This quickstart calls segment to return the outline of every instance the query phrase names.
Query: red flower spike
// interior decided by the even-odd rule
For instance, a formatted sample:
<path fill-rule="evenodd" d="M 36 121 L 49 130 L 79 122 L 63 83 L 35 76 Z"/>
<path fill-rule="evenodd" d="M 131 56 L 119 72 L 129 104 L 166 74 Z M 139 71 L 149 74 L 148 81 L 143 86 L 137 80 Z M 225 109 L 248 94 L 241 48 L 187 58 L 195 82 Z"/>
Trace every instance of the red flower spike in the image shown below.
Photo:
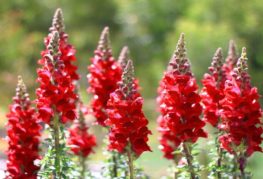
<path fill-rule="evenodd" d="M 224 90 L 225 96 L 224 100 L 222 102 L 223 111 L 222 116 L 222 125 L 220 125 L 221 130 L 225 131 L 226 134 L 219 138 L 222 147 L 232 154 L 248 156 L 252 155 L 256 151 L 262 152 L 262 148 L 259 146 L 262 142 L 262 135 L 263 131 L 262 124 L 260 120 L 262 116 L 262 110 L 260 106 L 259 100 L 259 96 L 257 88 L 251 86 L 250 79 L 247 70 L 248 70 L 246 53 L 246 49 L 244 47 L 242 50 L 242 54 L 237 63 L 237 65 L 234 69 L 232 73 L 232 78 L 226 81 Z"/>
<path fill-rule="evenodd" d="M 197 92 L 198 88 L 196 81 L 190 69 L 190 64 L 188 59 L 186 56 L 186 52 L 184 38 L 184 34 L 181 34 L 180 38 L 178 42 L 176 50 L 170 61 L 168 69 L 164 74 L 159 86 L 157 102 L 158 102 L 159 108 L 161 114 L 157 121 L 159 125 L 158 130 L 161 134 L 160 141 L 161 149 L 164 153 L 164 157 L 168 159 L 173 159 L 176 157 L 173 153 L 182 143 L 187 142 L 194 143 L 201 137 L 207 137 L 206 131 L 205 133 L 203 129 L 205 124 L 200 118 L 202 110 L 200 103 L 201 99 Z"/>
<path fill-rule="evenodd" d="M 116 150 L 121 153 L 123 152 L 127 152 L 127 147 L 132 147 L 130 148 L 138 158 L 144 151 L 151 151 L 151 150 L 147 143 L 148 139 L 148 135 L 152 133 L 147 127 L 148 121 L 144 115 L 142 109 L 143 99 L 136 89 L 134 82 L 134 72 L 133 65 L 131 60 L 129 60 L 125 69 L 124 70 L 120 84 L 118 89 L 111 93 L 110 98 L 108 102 L 108 118 L 105 123 L 110 127 L 109 138 L 109 146 L 108 146 L 110 150 Z"/>
<path fill-rule="evenodd" d="M 7 164 L 6 175 L 5 179 L 19 179 L 23 178 L 32 179 L 36 179 L 39 166 L 34 165 L 34 161 L 40 159 L 39 151 L 40 135 L 41 126 L 38 123 L 35 113 L 35 109 L 31 106 L 31 102 L 24 83 L 20 75 L 18 78 L 18 83 L 16 91 L 16 95 L 13 99 L 13 104 L 10 105 L 9 109 L 10 111 L 7 115 L 8 120 L 7 129 L 8 143 L 9 145 L 7 153 L 7 157 L 8 159 Z"/>
<path fill-rule="evenodd" d="M 72 146 L 70 146 L 72 152 L 76 155 L 78 155 L 85 158 L 89 156 L 93 151 L 94 153 L 93 149 L 96 145 L 96 137 L 88 132 L 88 128 L 89 129 L 84 119 L 84 111 L 82 111 L 83 107 L 83 105 L 80 101 L 79 104 L 79 118 L 73 126 L 69 129 L 69 133 L 68 144 Z"/>
<path fill-rule="evenodd" d="M 121 71 L 122 71 L 120 67 L 112 55 L 109 39 L 109 29 L 107 26 L 103 31 L 100 38 L 98 46 L 94 53 L 94 57 L 90 59 L 92 63 L 88 68 L 89 73 L 87 76 L 88 82 L 90 85 L 87 91 L 93 94 L 93 98 L 91 102 L 92 113 L 97 120 L 98 124 L 105 126 L 105 121 L 107 118 L 106 108 L 108 99 L 109 99 L 111 93 L 116 90 L 118 86 L 117 84 L 121 79 Z"/>
<path fill-rule="evenodd" d="M 206 73 L 204 76 L 203 81 L 202 79 L 203 88 L 200 94 L 204 108 L 204 120 L 209 123 L 215 127 L 217 127 L 220 117 L 220 113 L 222 109 L 220 102 L 224 97 L 224 86 L 226 79 L 226 74 L 222 67 L 223 65 L 222 49 L 218 48 L 214 56 L 210 67 L 209 68 L 210 73 Z"/>
<path fill-rule="evenodd" d="M 53 32 L 56 31 L 59 33 L 59 47 L 61 55 L 60 58 L 64 63 L 64 68 L 65 72 L 67 72 L 73 81 L 77 80 L 80 78 L 78 74 L 77 73 L 77 66 L 72 63 L 77 60 L 75 55 L 76 51 L 74 47 L 68 43 L 68 35 L 64 32 L 65 28 L 63 14 L 61 9 L 59 8 L 58 8 L 55 13 L 53 18 L 52 27 L 50 27 L 50 32 L 51 32 L 45 40 L 45 44 L 48 45 L 50 39 Z"/>
<path fill-rule="evenodd" d="M 38 118 L 45 123 L 50 125 L 51 120 L 57 112 L 61 122 L 65 123 L 69 121 L 73 121 L 76 117 L 76 108 L 75 103 L 77 99 L 77 95 L 75 93 L 75 87 L 72 76 L 68 73 L 64 60 L 62 60 L 63 53 L 61 53 L 60 42 L 59 40 L 60 38 L 59 34 L 56 30 L 49 35 L 49 41 L 48 46 L 46 43 L 46 50 L 41 53 L 42 57 L 43 58 L 39 60 L 39 64 L 43 66 L 37 70 L 38 77 L 37 80 L 40 85 L 37 91 L 37 98 L 36 102 L 38 110 Z"/>
<path fill-rule="evenodd" d="M 232 40 L 230 40 L 229 43 L 228 55 L 223 66 L 223 70 L 226 72 L 227 76 L 231 76 L 231 72 L 234 68 L 235 67 L 238 60 L 238 56 L 236 50 L 236 45 L 234 41 Z"/>

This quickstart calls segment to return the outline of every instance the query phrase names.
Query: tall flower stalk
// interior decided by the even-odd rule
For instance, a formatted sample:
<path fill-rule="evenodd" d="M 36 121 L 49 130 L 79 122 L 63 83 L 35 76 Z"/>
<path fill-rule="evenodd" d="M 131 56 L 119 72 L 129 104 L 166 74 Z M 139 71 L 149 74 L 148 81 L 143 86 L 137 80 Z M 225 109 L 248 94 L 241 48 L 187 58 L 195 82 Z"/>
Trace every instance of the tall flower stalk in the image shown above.
<path fill-rule="evenodd" d="M 89 85 L 91 86 L 87 89 L 88 93 L 92 94 L 91 107 L 91 113 L 96 119 L 97 123 L 108 130 L 108 128 L 104 121 L 109 117 L 106 110 L 108 101 L 111 93 L 118 88 L 118 84 L 116 84 L 120 81 L 122 72 L 121 67 L 118 63 L 114 58 L 112 54 L 112 51 L 109 36 L 109 28 L 105 27 L 101 33 L 97 48 L 94 52 L 94 56 L 91 59 L 91 64 L 88 68 L 89 73 L 87 77 Z M 122 162 L 120 156 L 117 152 L 113 151 L 107 154 L 110 156 L 108 156 L 105 167 L 102 173 L 106 177 L 118 177 L 119 173 L 118 171 L 122 169 L 120 165 Z"/>
<path fill-rule="evenodd" d="M 248 73 L 248 69 L 246 52 L 246 48 L 243 47 L 241 56 L 238 60 L 235 68 L 233 69 L 231 78 L 226 81 L 224 89 L 225 97 L 222 103 L 223 110 L 222 115 L 222 125 L 218 126 L 226 133 L 219 138 L 222 147 L 230 153 L 235 156 L 235 161 L 240 171 L 239 177 L 243 179 L 250 177 L 246 170 L 247 159 L 256 151 L 262 152 L 262 149 L 260 145 L 262 142 L 262 137 L 263 130 L 260 119 L 262 116 L 262 110 L 260 106 L 259 99 L 259 95 L 256 87 L 252 87 L 249 74 Z"/>
<path fill-rule="evenodd" d="M 38 81 L 40 86 L 37 90 L 37 100 L 36 100 L 38 111 L 38 118 L 50 127 L 51 134 L 51 138 L 49 141 L 49 151 L 45 156 L 42 162 L 42 169 L 40 173 L 43 177 L 50 177 L 50 175 L 57 179 L 67 175 L 66 171 L 70 168 L 70 162 L 65 153 L 67 150 L 65 146 L 64 124 L 69 121 L 73 121 L 76 117 L 76 108 L 75 103 L 77 96 L 75 93 L 75 87 L 72 82 L 72 79 L 65 69 L 65 66 L 61 57 L 61 53 L 59 47 L 59 32 L 53 31 L 49 36 L 49 43 L 46 50 L 42 52 L 42 58 L 39 62 L 43 67 L 37 70 L 38 76 Z"/>
<path fill-rule="evenodd" d="M 222 136 L 222 131 L 220 131 L 218 127 L 221 123 L 221 113 L 222 109 L 221 102 L 225 97 L 224 90 L 225 82 L 227 77 L 227 73 L 223 67 L 223 62 L 222 49 L 218 48 L 213 57 L 211 65 L 209 68 L 209 73 L 205 74 L 202 81 L 203 87 L 200 95 L 202 99 L 202 103 L 204 107 L 204 120 L 212 125 L 216 130 L 216 136 L 215 141 L 217 157 L 216 161 L 212 161 L 213 165 L 210 170 L 211 174 L 215 176 L 219 179 L 222 178 L 222 174 L 223 162 L 226 157 L 225 153 L 220 146 L 218 139 L 221 134 Z"/>
<path fill-rule="evenodd" d="M 193 146 L 200 137 L 207 137 L 207 135 L 203 128 L 205 124 L 200 118 L 202 112 L 202 108 L 200 104 L 201 99 L 197 91 L 198 87 L 190 68 L 190 63 L 186 55 L 186 51 L 184 38 L 184 34 L 181 34 L 180 38 L 177 44 L 176 50 L 170 61 L 169 65 L 160 83 L 157 100 L 161 114 L 157 121 L 159 125 L 158 129 L 161 134 L 160 140 L 161 148 L 164 153 L 164 157 L 168 159 L 174 160 L 176 165 L 183 162 L 178 162 L 182 158 L 186 160 L 189 177 L 195 179 L 198 175 L 194 166 L 194 159 L 192 153 Z M 178 177 L 176 173 L 174 177 Z"/>
<path fill-rule="evenodd" d="M 35 161 L 40 159 L 39 151 L 40 135 L 41 126 L 39 124 L 36 115 L 35 109 L 31 106 L 31 102 L 28 95 L 26 87 L 23 81 L 21 76 L 19 76 L 16 90 L 16 94 L 13 99 L 13 103 L 9 107 L 10 112 L 7 114 L 8 122 L 7 127 L 8 143 L 9 145 L 7 153 L 7 157 L 8 159 L 7 164 L 6 175 L 6 179 L 20 178 L 37 179 L 37 173 L 40 167 L 35 165 Z"/>
<path fill-rule="evenodd" d="M 133 161 L 140 156 L 143 152 L 151 150 L 147 143 L 148 139 L 148 135 L 152 133 L 147 127 L 148 121 L 143 114 L 142 109 L 143 100 L 138 92 L 135 87 L 134 80 L 134 68 L 131 60 L 129 60 L 126 67 L 123 72 L 121 81 L 119 84 L 119 88 L 114 91 L 110 96 L 108 103 L 108 118 L 105 123 L 110 127 L 109 140 L 109 149 L 118 151 L 120 153 L 125 153 L 128 159 L 129 173 L 130 179 L 135 179 L 136 175 L 134 172 L 134 168 Z"/>
<path fill-rule="evenodd" d="M 75 92 L 76 87 L 74 83 L 79 77 L 76 71 L 77 67 L 71 63 L 76 60 L 75 53 L 75 48 L 67 42 L 68 36 L 64 31 L 65 28 L 63 20 L 63 15 L 61 9 L 57 9 L 55 13 L 50 31 L 44 42 L 45 42 L 46 49 L 41 54 L 42 58 L 38 61 L 42 67 L 38 69 L 38 81 L 40 85 L 36 92 L 37 94 L 37 98 L 36 102 L 38 110 L 38 118 L 48 126 L 51 134 L 51 138 L 47 139 L 48 147 L 48 151 L 42 161 L 41 170 L 39 174 L 42 178 L 47 178 L 51 176 L 54 178 L 62 178 L 70 175 L 70 171 L 72 168 L 72 164 L 69 157 L 66 154 L 68 149 L 65 145 L 65 133 L 64 126 L 67 122 L 72 121 L 76 118 L 76 106 L 75 104 L 78 98 Z"/>
<path fill-rule="evenodd" d="M 87 76 L 88 82 L 90 86 L 87 91 L 93 95 L 91 103 L 92 113 L 97 120 L 98 124 L 106 128 L 105 121 L 108 118 L 106 110 L 107 102 L 111 93 L 118 88 L 117 82 L 121 80 L 121 69 L 117 62 L 112 55 L 112 50 L 110 46 L 109 33 L 109 28 L 105 27 L 102 32 L 100 38 L 97 49 L 95 50 L 93 59 L 91 57 L 91 64 L 88 68 L 89 73 Z"/>

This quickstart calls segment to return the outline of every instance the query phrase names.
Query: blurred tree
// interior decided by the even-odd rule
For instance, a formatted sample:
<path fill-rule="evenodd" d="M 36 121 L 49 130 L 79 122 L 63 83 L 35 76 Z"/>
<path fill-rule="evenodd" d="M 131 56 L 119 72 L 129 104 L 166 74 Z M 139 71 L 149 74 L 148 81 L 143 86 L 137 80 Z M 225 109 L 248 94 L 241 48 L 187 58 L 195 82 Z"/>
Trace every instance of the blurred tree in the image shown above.
<path fill-rule="evenodd" d="M 63 10 L 65 16 L 66 30 L 70 37 L 70 42 L 76 46 L 78 60 L 79 70 L 83 77 L 82 84 L 86 84 L 85 76 L 87 72 L 86 67 L 95 48 L 101 29 L 107 25 L 111 27 L 111 38 L 115 56 L 117 56 L 120 48 L 124 45 L 128 45 L 131 50 L 131 55 L 135 62 L 136 68 L 136 74 L 139 78 L 143 91 L 143 95 L 150 98 L 154 97 L 156 92 L 156 88 L 168 61 L 173 52 L 178 36 L 180 32 L 185 32 L 188 45 L 189 56 L 192 62 L 194 71 L 199 80 L 207 69 L 215 49 L 220 46 L 224 48 L 225 56 L 229 38 L 237 41 L 238 47 L 247 46 L 253 83 L 262 89 L 263 72 L 261 72 L 263 67 L 263 50 L 263 40 L 258 40 L 263 38 L 262 11 L 263 5 L 262 0 L 253 0 L 249 1 L 241 0 L 205 0 L 201 1 L 189 0 L 182 1 L 166 0 L 161 1 L 157 0 L 80 0 L 76 1 L 58 0 L 57 1 L 49 0 L 38 1 L 32 0 L 17 0 L 15 1 L 0 1 L 0 30 L 1 34 L 0 41 L 0 81 L 3 85 L 0 86 L 0 91 L 8 97 L 12 95 L 5 88 L 9 88 L 11 79 L 13 89 L 15 85 L 15 81 L 17 74 L 24 74 L 29 84 L 29 90 L 33 87 L 35 78 L 28 78 L 35 75 L 36 62 L 39 57 L 39 53 L 43 48 L 43 38 L 46 34 L 50 25 L 54 9 L 60 6 Z"/>
<path fill-rule="evenodd" d="M 117 6 L 112 0 L 95 0 L 97 1 L 87 0 L 72 1 L 60 0 L 56 1 L 50 0 L 37 1 L 33 0 L 17 0 L 15 1 L 0 1 L 0 34 L 1 32 L 0 41 L 0 94 L 7 94 L 3 96 L 3 105 L 7 104 L 10 98 L 12 90 L 7 90 L 15 87 L 16 79 L 18 74 L 23 74 L 30 90 L 32 93 L 35 86 L 35 81 L 37 61 L 40 57 L 40 53 L 43 48 L 43 41 L 51 24 L 54 11 L 57 7 L 62 7 L 65 15 L 66 30 L 70 37 L 69 41 L 76 46 L 77 52 L 79 70 L 83 77 L 83 83 L 86 81 L 85 78 L 87 72 L 86 67 L 99 39 L 99 34 L 103 27 L 107 25 L 111 27 L 112 40 L 119 32 L 119 26 L 115 21 L 116 10 Z"/>

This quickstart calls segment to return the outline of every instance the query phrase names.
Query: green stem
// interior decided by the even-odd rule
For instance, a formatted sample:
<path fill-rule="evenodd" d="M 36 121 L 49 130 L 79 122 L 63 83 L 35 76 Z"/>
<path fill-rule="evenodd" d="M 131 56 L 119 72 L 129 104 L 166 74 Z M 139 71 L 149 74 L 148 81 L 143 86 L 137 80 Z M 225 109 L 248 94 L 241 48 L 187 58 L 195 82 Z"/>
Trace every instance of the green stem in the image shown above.
<path fill-rule="evenodd" d="M 177 170 L 178 158 L 177 154 L 175 154 L 174 159 L 174 165 L 175 169 L 174 174 L 174 179 L 177 179 L 178 178 L 178 174 L 179 172 Z"/>
<path fill-rule="evenodd" d="M 183 148 L 187 162 L 188 166 L 189 174 L 190 172 L 191 179 L 195 179 L 196 177 L 194 176 L 196 176 L 192 162 L 193 158 L 189 149 L 189 147 L 187 143 L 185 141 L 183 144 Z"/>
<path fill-rule="evenodd" d="M 216 140 L 215 143 L 216 141 L 217 155 L 218 156 L 217 163 L 217 169 L 218 169 L 220 170 L 216 170 L 217 175 L 217 179 L 221 179 L 222 177 L 221 173 L 222 161 L 223 155 L 223 151 L 220 146 L 218 139 L 220 134 L 219 130 L 217 133 L 217 136 L 215 140 Z"/>
<path fill-rule="evenodd" d="M 222 152 L 223 152 L 221 148 L 220 147 L 219 145 L 217 150 L 218 152 L 217 169 L 218 168 L 220 169 L 218 170 L 217 171 L 217 178 L 219 179 L 223 178 L 221 177 L 221 173 L 222 159 Z"/>
<path fill-rule="evenodd" d="M 133 161 L 133 157 L 130 149 L 128 149 L 127 152 L 128 158 L 128 162 L 130 174 L 130 179 L 134 179 L 134 172 Z"/>
<path fill-rule="evenodd" d="M 81 171 L 81 179 L 85 179 L 86 167 L 86 157 L 80 156 Z"/>
<path fill-rule="evenodd" d="M 174 179 L 177 179 L 177 174 L 178 174 L 176 170 L 174 173 Z M 176 162 L 175 164 L 175 169 L 176 167 Z"/>
<path fill-rule="evenodd" d="M 54 120 L 54 125 L 53 127 L 54 131 L 55 147 L 55 167 L 56 171 L 55 172 L 55 177 L 54 175 L 55 179 L 59 178 L 58 179 L 62 178 L 61 177 L 60 166 L 60 144 L 59 139 L 60 141 L 59 137 L 60 135 L 59 126 L 60 128 L 59 123 L 60 125 L 59 121 L 59 117 L 55 117 Z"/>
<path fill-rule="evenodd" d="M 113 177 L 116 178 L 118 177 L 117 166 L 117 153 L 114 151 L 112 152 L 113 156 Z"/>
<path fill-rule="evenodd" d="M 243 156 L 239 157 L 238 161 L 239 165 L 239 169 L 241 174 L 241 179 L 246 179 L 246 173 L 245 172 L 246 164 L 247 160 L 246 162 L 246 156 L 242 155 Z"/>
<path fill-rule="evenodd" d="M 237 163 L 236 154 L 233 160 L 234 165 L 233 168 L 232 172 L 233 174 L 233 179 L 237 179 L 237 167 L 238 167 Z"/>

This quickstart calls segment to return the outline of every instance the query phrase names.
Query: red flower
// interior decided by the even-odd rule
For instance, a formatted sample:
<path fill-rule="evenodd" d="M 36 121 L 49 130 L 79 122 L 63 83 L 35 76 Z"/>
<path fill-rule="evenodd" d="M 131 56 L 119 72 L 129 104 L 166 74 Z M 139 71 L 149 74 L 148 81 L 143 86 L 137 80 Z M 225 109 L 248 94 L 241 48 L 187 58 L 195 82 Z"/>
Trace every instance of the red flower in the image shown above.
<path fill-rule="evenodd" d="M 89 82 L 90 86 L 87 91 L 93 94 L 93 98 L 91 102 L 92 112 L 95 117 L 96 117 L 97 121 L 100 125 L 105 126 L 105 120 L 107 119 L 107 115 L 106 110 L 107 102 L 111 93 L 117 89 L 117 83 L 121 78 L 121 69 L 115 60 L 112 55 L 111 49 L 109 46 L 109 30 L 107 26 L 103 31 L 100 38 L 99 44 L 97 48 L 94 53 L 96 54 L 91 59 L 92 64 L 88 67 L 89 73 L 87 77 Z"/>
<path fill-rule="evenodd" d="M 87 157 L 92 151 L 93 153 L 93 147 L 96 146 L 96 140 L 95 136 L 88 133 L 88 127 L 79 123 L 76 123 L 69 131 L 70 134 L 68 143 L 70 144 L 68 145 L 73 145 L 71 148 L 72 152 L 73 152 L 77 155 L 79 155 L 83 157 Z"/>
<path fill-rule="evenodd" d="M 6 179 L 19 179 L 23 178 L 32 179 L 36 179 L 39 166 L 34 165 L 34 161 L 40 158 L 38 151 L 39 151 L 39 141 L 41 126 L 39 125 L 36 117 L 34 108 L 31 107 L 31 102 L 27 93 L 25 85 L 23 82 L 21 77 L 19 77 L 16 96 L 13 99 L 13 104 L 9 106 L 10 111 L 7 115 L 8 121 L 7 127 L 8 143 L 9 145 L 7 153 L 8 160 L 7 163 L 7 174 Z"/>
<path fill-rule="evenodd" d="M 201 98 L 202 98 L 202 102 L 204 106 L 204 120 L 208 122 L 215 127 L 217 127 L 220 117 L 220 112 L 222 109 L 220 102 L 224 97 L 224 86 L 226 78 L 226 76 L 225 72 L 222 68 L 223 63 L 222 56 L 222 50 L 220 47 L 216 52 L 213 58 L 213 60 L 210 67 L 209 68 L 210 73 L 206 73 L 202 81 L 203 85 L 203 88 L 200 94 Z"/>
<path fill-rule="evenodd" d="M 256 88 L 251 86 L 250 82 L 250 78 L 247 72 L 247 63 L 246 50 L 244 47 L 242 50 L 242 55 L 239 59 L 237 63 L 237 67 L 233 70 L 231 79 L 226 81 L 225 87 L 224 89 L 225 97 L 222 103 L 223 110 L 222 119 L 222 125 L 220 125 L 220 129 L 224 130 L 226 134 L 220 137 L 221 146 L 225 149 L 231 153 L 239 154 L 240 150 L 240 146 L 243 146 L 242 150 L 244 151 L 245 156 L 250 156 L 253 152 L 258 151 L 263 151 L 260 145 L 262 141 L 262 137 L 261 136 L 263 132 L 262 124 L 260 120 L 262 115 L 262 111 L 259 102 L 259 96 Z"/>
<path fill-rule="evenodd" d="M 53 31 L 55 32 L 50 33 L 48 39 L 49 45 L 46 44 L 46 50 L 41 53 L 42 57 L 43 58 L 39 60 L 39 64 L 43 67 L 37 70 L 38 77 L 37 80 L 40 85 L 36 92 L 37 94 L 37 99 L 36 101 L 39 115 L 38 116 L 39 119 L 48 124 L 50 124 L 50 121 L 54 116 L 57 112 L 59 118 L 62 123 L 66 123 L 68 121 L 73 121 L 76 117 L 76 108 L 75 103 L 77 99 L 77 95 L 75 93 L 75 86 L 73 83 L 73 77 L 66 68 L 65 61 L 61 57 L 65 56 L 65 54 L 61 53 L 59 43 L 60 45 L 60 37 L 58 31 Z"/>
<path fill-rule="evenodd" d="M 138 157 L 142 153 L 146 151 L 151 151 L 151 150 L 147 143 L 148 139 L 148 134 L 151 134 L 147 127 L 148 122 L 143 113 L 142 110 L 143 99 L 135 88 L 134 79 L 133 74 L 134 76 L 132 61 L 129 60 L 128 64 L 123 73 L 122 77 L 122 81 L 120 82 L 120 86 L 115 92 L 111 93 L 110 98 L 108 101 L 108 118 L 105 123 L 110 127 L 109 138 L 109 150 L 116 150 L 121 153 L 126 152 L 126 148 L 129 147 Z"/>
<path fill-rule="evenodd" d="M 184 38 L 183 33 L 178 42 L 177 48 L 175 53 L 171 60 L 167 71 L 164 75 L 160 83 L 160 86 L 158 90 L 159 95 L 157 99 L 159 105 L 159 109 L 161 114 L 157 121 L 159 125 L 158 129 L 161 134 L 160 142 L 162 151 L 164 152 L 164 156 L 168 159 L 174 159 L 176 156 L 172 153 L 184 142 L 188 142 L 195 143 L 199 137 L 205 137 L 208 135 L 204 132 L 203 128 L 205 124 L 200 118 L 202 110 L 200 103 L 201 99 L 197 92 L 198 88 L 196 81 L 193 76 L 190 70 L 190 65 L 186 55 L 184 43 Z"/>
<path fill-rule="evenodd" d="M 77 80 L 79 79 L 79 75 L 77 73 L 77 66 L 71 63 L 77 60 L 75 55 L 76 51 L 74 47 L 68 43 L 68 33 L 67 35 L 64 31 L 65 27 L 64 22 L 62 10 L 60 8 L 58 9 L 57 9 L 53 18 L 52 27 L 50 28 L 50 32 L 51 32 L 45 40 L 46 47 L 49 43 L 49 41 L 51 37 L 52 32 L 57 31 L 59 32 L 60 39 L 59 42 L 59 49 L 61 54 L 60 58 L 64 63 L 64 69 L 71 78 L 73 80 Z"/>
<path fill-rule="evenodd" d="M 85 158 L 86 156 L 87 158 L 92 151 L 93 153 L 93 149 L 96 145 L 96 137 L 88 132 L 88 127 L 86 123 L 85 124 L 84 114 L 86 114 L 86 109 L 83 105 L 81 101 L 78 101 L 79 107 L 79 114 L 78 118 L 73 126 L 69 129 L 69 133 L 68 144 L 72 146 L 70 146 L 72 152 L 76 155 L 78 155 Z"/>

